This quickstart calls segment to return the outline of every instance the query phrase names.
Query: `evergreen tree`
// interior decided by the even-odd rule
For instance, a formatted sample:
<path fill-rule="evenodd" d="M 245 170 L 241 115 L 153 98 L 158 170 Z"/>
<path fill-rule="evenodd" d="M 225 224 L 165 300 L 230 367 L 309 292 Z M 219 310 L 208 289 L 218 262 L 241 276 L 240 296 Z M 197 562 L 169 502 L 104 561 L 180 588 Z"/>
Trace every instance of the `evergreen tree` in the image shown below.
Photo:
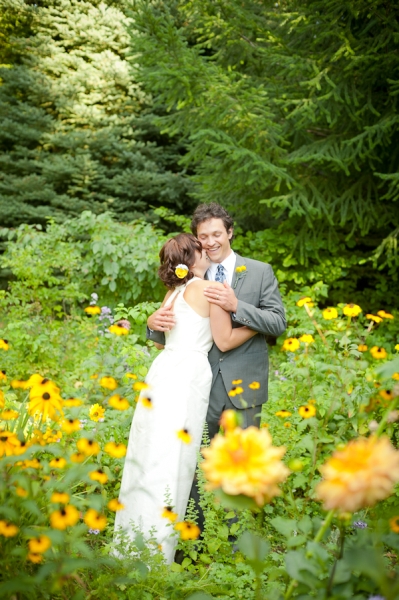
<path fill-rule="evenodd" d="M 151 206 L 164 205 L 183 211 L 190 203 L 187 193 L 189 183 L 178 162 L 185 149 L 180 142 L 160 133 L 154 125 L 150 97 L 136 81 L 136 65 L 134 60 L 129 60 L 130 36 L 135 34 L 131 21 L 123 11 L 124 3 L 106 3 L 101 1 L 57 0 L 33 3 L 20 0 L 1 0 L 3 32 L 0 41 L 1 68 L 0 103 L 0 223 L 11 228 L 23 222 L 45 224 L 48 216 L 60 220 L 89 209 L 97 213 L 110 209 L 119 219 L 128 221 L 144 215 L 151 219 Z"/>
<path fill-rule="evenodd" d="M 164 126 L 189 138 L 189 151 L 184 159 L 186 165 L 196 165 L 195 194 L 200 201 L 219 200 L 234 212 L 242 224 L 254 230 L 275 226 L 257 237 L 251 234 L 248 242 L 259 257 L 271 259 L 280 270 L 281 277 L 296 283 L 314 281 L 324 272 L 329 283 L 334 282 L 342 300 L 342 287 L 353 300 L 363 290 L 366 296 L 396 304 L 398 296 L 398 256 L 395 252 L 398 227 L 399 172 L 398 97 L 399 45 L 398 2 L 394 0 L 304 0 L 267 1 L 253 0 L 142 1 L 135 17 L 135 27 L 139 27 L 142 36 L 136 37 L 136 48 L 141 51 L 142 76 L 161 104 L 165 104 L 171 109 Z M 379 257 L 380 270 L 372 269 L 371 260 Z"/>

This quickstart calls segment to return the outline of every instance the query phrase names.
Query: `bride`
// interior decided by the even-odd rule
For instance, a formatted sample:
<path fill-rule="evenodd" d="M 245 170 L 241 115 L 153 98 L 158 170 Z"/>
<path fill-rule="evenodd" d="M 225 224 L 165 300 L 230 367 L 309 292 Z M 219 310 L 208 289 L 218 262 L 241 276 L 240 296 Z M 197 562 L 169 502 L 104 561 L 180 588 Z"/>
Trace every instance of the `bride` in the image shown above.
<path fill-rule="evenodd" d="M 209 260 L 199 241 L 191 234 L 182 233 L 168 240 L 160 251 L 159 277 L 168 289 L 162 306 L 172 305 L 175 318 L 175 326 L 167 333 L 164 350 L 155 358 L 146 378 L 147 388 L 141 392 L 132 422 L 119 498 L 124 508 L 116 513 L 115 539 L 118 544 L 118 531 L 123 531 L 133 541 L 137 530 L 141 531 L 146 539 L 154 536 L 168 564 L 173 562 L 177 539 L 166 515 L 177 515 L 177 521 L 183 521 L 194 476 L 208 405 L 212 374 L 207 355 L 214 341 L 222 352 L 237 347 L 257 333 L 246 327 L 232 328 L 230 314 L 214 304 L 209 303 L 202 291 L 210 283 L 203 279 L 209 265 Z M 118 552 L 123 555 L 123 548 L 119 547 Z"/>

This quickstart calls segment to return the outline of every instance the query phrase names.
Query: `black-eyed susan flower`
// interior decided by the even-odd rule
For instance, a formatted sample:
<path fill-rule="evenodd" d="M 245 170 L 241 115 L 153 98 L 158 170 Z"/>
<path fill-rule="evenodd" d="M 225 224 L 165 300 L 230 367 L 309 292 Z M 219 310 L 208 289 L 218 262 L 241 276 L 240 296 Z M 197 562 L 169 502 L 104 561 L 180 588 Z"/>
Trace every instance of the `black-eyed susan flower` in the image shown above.
<path fill-rule="evenodd" d="M 22 487 L 21 486 L 17 486 L 15 490 L 16 494 L 20 497 L 24 498 L 28 496 L 29 495 L 27 490 L 26 490 Z"/>
<path fill-rule="evenodd" d="M 295 338 L 288 338 L 283 341 L 282 349 L 283 351 L 287 351 L 294 352 L 299 349 L 300 345 L 299 339 Z"/>
<path fill-rule="evenodd" d="M 55 529 L 64 530 L 70 526 L 74 526 L 78 522 L 79 518 L 79 512 L 77 508 L 73 505 L 70 504 L 65 506 L 58 510 L 54 511 L 50 514 L 50 522 L 51 526 Z"/>
<path fill-rule="evenodd" d="M 151 398 L 147 396 L 140 396 L 140 400 L 143 406 L 148 409 L 152 409 L 153 407 L 153 403 Z"/>
<path fill-rule="evenodd" d="M 310 404 L 302 406 L 298 409 L 298 411 L 301 417 L 305 419 L 313 417 L 316 413 L 316 409 L 314 405 Z"/>
<path fill-rule="evenodd" d="M 397 380 L 395 381 L 399 381 L 399 372 L 397 372 L 392 375 L 392 379 Z"/>
<path fill-rule="evenodd" d="M 29 444 L 24 440 L 20 440 L 18 439 L 14 449 L 14 455 L 18 456 L 24 454 L 29 446 Z"/>
<path fill-rule="evenodd" d="M 230 409 L 223 411 L 219 422 L 224 431 L 228 431 L 232 430 L 241 425 L 241 415 L 237 411 Z"/>
<path fill-rule="evenodd" d="M 25 460 L 23 466 L 26 468 L 41 469 L 42 467 L 42 465 L 40 459 L 36 458 L 32 458 L 34 459 L 29 459 Z"/>
<path fill-rule="evenodd" d="M 178 278 L 181 279 L 185 278 L 189 271 L 188 267 L 186 265 L 182 264 L 178 264 L 175 268 L 175 273 Z"/>
<path fill-rule="evenodd" d="M 150 386 L 147 383 L 143 382 L 135 382 L 132 387 L 134 391 L 141 391 L 149 389 Z"/>
<path fill-rule="evenodd" d="M 244 391 L 242 387 L 240 386 L 235 386 L 237 387 L 233 387 L 228 393 L 228 394 L 230 397 L 234 397 L 238 395 L 241 395 Z"/>
<path fill-rule="evenodd" d="M 35 564 L 39 564 L 43 562 L 43 555 L 39 553 L 28 552 L 26 559 Z"/>
<path fill-rule="evenodd" d="M 310 334 L 304 334 L 298 339 L 302 342 L 306 344 L 311 344 L 315 342 L 315 341 L 312 335 Z"/>
<path fill-rule="evenodd" d="M 69 398 L 63 401 L 64 407 L 77 407 L 82 405 L 83 403 L 83 401 L 81 399 L 77 398 Z"/>
<path fill-rule="evenodd" d="M 97 403 L 90 407 L 89 414 L 89 418 L 93 421 L 97 422 L 104 419 L 105 411 L 105 409 Z"/>
<path fill-rule="evenodd" d="M 362 352 L 366 352 L 368 350 L 368 346 L 365 344 L 359 344 L 357 348 L 358 350 L 358 351 Z"/>
<path fill-rule="evenodd" d="M 282 418 L 287 418 L 293 414 L 290 411 L 286 410 L 283 409 L 276 412 L 275 415 Z"/>
<path fill-rule="evenodd" d="M 125 376 L 130 379 L 137 380 L 137 378 L 138 378 L 136 374 L 130 373 L 126 373 Z"/>
<path fill-rule="evenodd" d="M 18 526 L 14 524 L 4 520 L 0 520 L 0 535 L 4 536 L 5 537 L 14 537 L 18 534 L 19 530 Z"/>
<path fill-rule="evenodd" d="M 14 420 L 18 418 L 19 414 L 17 411 L 10 409 L 6 409 L 0 413 L 0 419 L 3 420 L 7 421 L 10 420 Z"/>
<path fill-rule="evenodd" d="M 377 315 L 381 317 L 386 319 L 390 319 L 393 320 L 394 318 L 395 317 L 391 314 L 383 310 L 381 310 L 377 312 Z"/>
<path fill-rule="evenodd" d="M 100 386 L 106 389 L 108 389 L 112 391 L 116 389 L 118 386 L 118 384 L 114 377 L 110 376 L 105 376 L 100 379 Z"/>
<path fill-rule="evenodd" d="M 51 380 L 47 378 L 38 378 L 34 374 L 27 382 L 27 386 L 31 387 L 30 396 L 31 397 L 41 392 L 60 393 L 60 388 L 56 384 L 56 383 Z"/>
<path fill-rule="evenodd" d="M 86 513 L 84 517 L 84 521 L 89 528 L 103 530 L 107 524 L 107 520 L 105 516 L 94 509 L 90 508 Z"/>
<path fill-rule="evenodd" d="M 6 381 L 7 379 L 6 371 L 4 370 L 0 370 L 0 381 Z"/>
<path fill-rule="evenodd" d="M 112 441 L 107 443 L 106 443 L 104 447 L 104 451 L 111 456 L 115 458 L 121 458 L 125 456 L 127 451 L 127 448 L 125 444 L 121 443 L 116 443 Z"/>
<path fill-rule="evenodd" d="M 97 455 L 100 451 L 100 445 L 94 440 L 89 439 L 85 438 L 80 438 L 77 442 L 77 446 L 78 450 L 86 456 Z"/>
<path fill-rule="evenodd" d="M 387 351 L 382 347 L 374 346 L 370 349 L 370 353 L 373 357 L 374 358 L 378 360 L 381 359 L 385 359 L 387 356 Z"/>
<path fill-rule="evenodd" d="M 15 454 L 15 449 L 19 444 L 18 438 L 14 432 L 0 430 L 0 459 L 3 455 L 7 456 L 11 456 Z"/>
<path fill-rule="evenodd" d="M 27 382 L 23 380 L 11 380 L 10 385 L 13 389 L 26 389 L 26 384 Z"/>
<path fill-rule="evenodd" d="M 343 309 L 343 314 L 349 317 L 357 317 L 362 311 L 361 307 L 353 303 L 351 303 L 346 305 Z"/>
<path fill-rule="evenodd" d="M 111 396 L 108 400 L 108 404 L 112 407 L 117 410 L 123 411 L 128 409 L 130 406 L 129 402 L 126 398 L 122 398 L 120 395 L 116 394 Z"/>
<path fill-rule="evenodd" d="M 67 504 L 68 503 L 70 499 L 70 495 L 68 493 L 64 492 L 53 492 L 50 499 L 50 502 L 53 503 Z"/>
<path fill-rule="evenodd" d="M 104 484 L 108 481 L 108 477 L 101 468 L 96 470 L 89 473 L 89 477 L 94 481 Z"/>
<path fill-rule="evenodd" d="M 383 399 L 388 401 L 392 400 L 394 396 L 393 395 L 392 391 L 388 390 L 379 390 L 379 394 Z"/>
<path fill-rule="evenodd" d="M 81 429 L 81 424 L 79 419 L 73 419 L 69 418 L 71 419 L 66 419 L 61 422 L 61 427 L 63 431 L 70 434 L 75 432 Z"/>
<path fill-rule="evenodd" d="M 178 516 L 178 514 L 174 512 L 172 507 L 170 506 L 166 506 L 163 508 L 162 515 L 161 513 L 162 518 L 165 518 L 172 522 L 175 522 Z"/>
<path fill-rule="evenodd" d="M 322 311 L 322 315 L 325 320 L 332 320 L 337 318 L 338 316 L 338 312 L 336 308 L 332 307 L 328 307 Z"/>
<path fill-rule="evenodd" d="M 394 516 L 389 520 L 389 524 L 391 531 L 393 531 L 395 533 L 399 533 L 399 516 Z"/>
<path fill-rule="evenodd" d="M 99 306 L 95 305 L 92 305 L 85 308 L 84 309 L 85 313 L 88 315 L 92 316 L 101 314 L 101 309 Z"/>
<path fill-rule="evenodd" d="M 256 381 L 249 383 L 248 387 L 253 390 L 257 390 L 260 389 L 260 383 Z"/>
<path fill-rule="evenodd" d="M 63 415 L 62 400 L 58 392 L 50 390 L 44 392 L 41 387 L 36 387 L 36 386 L 31 389 L 30 396 L 30 400 L 28 406 L 28 410 L 29 414 L 34 416 L 38 415 L 42 416 L 43 420 L 48 418 L 55 420 Z"/>
<path fill-rule="evenodd" d="M 192 439 L 192 438 L 188 430 L 188 429 L 185 428 L 178 431 L 177 432 L 177 436 L 183 443 L 187 444 L 191 443 Z"/>
<path fill-rule="evenodd" d="M 307 296 L 303 296 L 305 297 L 301 297 L 296 303 L 298 307 L 303 307 L 305 304 L 309 306 L 309 307 L 313 307 L 314 305 L 314 304 L 311 297 Z"/>
<path fill-rule="evenodd" d="M 67 462 L 65 458 L 61 457 L 56 457 L 52 459 L 49 464 L 50 466 L 51 467 L 59 469 L 64 469 L 67 464 Z"/>
<path fill-rule="evenodd" d="M 107 506 L 111 511 L 116 512 L 125 508 L 125 505 L 122 503 L 116 498 L 113 499 L 112 499 L 108 502 Z"/>
<path fill-rule="evenodd" d="M 48 443 L 59 442 L 62 437 L 62 433 L 61 430 L 54 429 L 50 427 L 47 427 L 47 428 L 43 435 L 43 438 L 47 444 Z"/>
<path fill-rule="evenodd" d="M 9 347 L 9 345 L 8 340 L 0 338 L 0 350 L 3 350 L 8 351 Z"/>
<path fill-rule="evenodd" d="M 87 455 L 81 452 L 79 452 L 71 454 L 70 458 L 71 462 L 77 463 L 81 463 L 90 455 Z"/>
<path fill-rule="evenodd" d="M 179 522 L 175 524 L 174 529 L 179 532 L 182 540 L 197 540 L 201 532 L 200 528 L 194 523 L 187 521 L 182 521 L 184 522 Z"/>
<path fill-rule="evenodd" d="M 241 379 L 237 379 L 232 381 L 232 385 L 235 386 L 242 384 L 243 380 Z"/>
<path fill-rule="evenodd" d="M 378 316 L 379 315 L 374 315 L 370 313 L 368 313 L 367 315 L 366 313 L 366 318 L 378 324 L 379 323 L 383 321 L 382 317 Z"/>
<path fill-rule="evenodd" d="M 44 535 L 38 535 L 40 536 L 30 539 L 28 542 L 29 551 L 33 553 L 38 553 L 42 554 L 48 550 L 52 546 L 51 540 L 48 536 Z"/>
<path fill-rule="evenodd" d="M 117 323 L 112 325 L 108 328 L 109 332 L 115 335 L 120 336 L 127 335 L 129 332 L 129 330 L 121 324 Z"/>
<path fill-rule="evenodd" d="M 291 423 L 289 422 L 284 422 L 284 426 L 285 428 L 289 428 L 291 427 Z"/>
<path fill-rule="evenodd" d="M 2 390 L 0 390 L 0 408 L 4 408 L 5 404 L 5 398 L 4 394 Z"/>

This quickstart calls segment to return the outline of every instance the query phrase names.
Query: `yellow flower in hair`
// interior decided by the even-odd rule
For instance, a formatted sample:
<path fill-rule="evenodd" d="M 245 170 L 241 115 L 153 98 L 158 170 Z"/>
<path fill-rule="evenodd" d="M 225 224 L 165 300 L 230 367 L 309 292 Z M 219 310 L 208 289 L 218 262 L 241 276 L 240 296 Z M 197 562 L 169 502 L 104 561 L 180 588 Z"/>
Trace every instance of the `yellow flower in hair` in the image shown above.
<path fill-rule="evenodd" d="M 116 394 L 117 395 L 112 395 L 108 400 L 109 405 L 117 410 L 122 410 L 120 411 L 126 410 L 131 406 L 126 398 L 122 398 L 121 396 Z"/>
<path fill-rule="evenodd" d="M 73 505 L 67 505 L 62 508 L 51 513 L 50 518 L 50 523 L 52 528 L 61 530 L 65 530 L 67 527 L 75 525 L 79 519 L 79 512 L 77 508 Z"/>
<path fill-rule="evenodd" d="M 178 514 L 173 511 L 172 507 L 168 506 L 165 506 L 162 512 L 162 518 L 165 518 L 172 522 L 176 521 Z"/>
<path fill-rule="evenodd" d="M 355 304 L 351 303 L 346 305 L 343 309 L 343 314 L 350 317 L 357 317 L 362 311 L 361 307 Z"/>
<path fill-rule="evenodd" d="M 9 349 L 9 345 L 8 340 L 4 339 L 0 339 L 0 349 L 2 349 L 6 351 Z"/>
<path fill-rule="evenodd" d="M 115 458 L 121 458 L 125 456 L 127 451 L 127 449 L 126 445 L 122 443 L 121 443 L 110 442 L 106 443 L 104 447 L 104 451 L 111 456 Z"/>
<path fill-rule="evenodd" d="M 377 316 L 378 315 L 383 318 L 388 319 L 394 319 L 394 316 L 392 314 L 385 312 L 387 311 L 381 310 L 377 312 Z"/>
<path fill-rule="evenodd" d="M 370 354 L 376 359 L 385 359 L 387 356 L 387 351 L 382 347 L 375 346 L 370 349 Z"/>
<path fill-rule="evenodd" d="M 116 512 L 125 508 L 125 505 L 120 502 L 119 501 L 119 500 L 115 498 L 110 500 L 107 505 L 110 511 Z"/>
<path fill-rule="evenodd" d="M 182 540 L 196 540 L 199 536 L 201 532 L 200 528 L 194 523 L 187 521 L 182 522 L 178 522 L 174 527 L 174 529 L 180 532 L 180 536 Z"/>
<path fill-rule="evenodd" d="M 313 307 L 314 305 L 314 304 L 311 297 L 306 296 L 301 298 L 296 303 L 298 307 L 303 307 L 305 304 L 309 306 L 309 307 Z"/>
<path fill-rule="evenodd" d="M 84 521 L 89 528 L 102 530 L 107 526 L 107 521 L 106 517 L 95 510 L 91 508 L 86 513 L 84 517 Z"/>
<path fill-rule="evenodd" d="M 101 308 L 98 306 L 89 306 L 84 309 L 84 311 L 89 315 L 94 315 L 101 314 Z"/>
<path fill-rule="evenodd" d="M 14 524 L 3 520 L 0 520 L 0 535 L 4 536 L 5 537 L 14 537 L 19 532 L 19 528 Z"/>
<path fill-rule="evenodd" d="M 89 477 L 94 481 L 98 481 L 100 483 L 104 484 L 108 481 L 108 477 L 101 468 L 96 470 L 89 473 Z"/>
<path fill-rule="evenodd" d="M 191 443 L 192 438 L 188 430 L 184 428 L 185 429 L 182 429 L 177 432 L 177 436 L 183 443 L 187 444 Z"/>
<path fill-rule="evenodd" d="M 49 537 L 45 535 L 41 535 L 37 537 L 29 540 L 28 544 L 30 552 L 35 553 L 43 553 L 47 551 L 52 545 L 51 541 Z"/>
<path fill-rule="evenodd" d="M 178 264 L 175 269 L 175 273 L 178 278 L 181 279 L 185 278 L 189 271 L 188 267 L 186 265 L 182 264 Z"/>
<path fill-rule="evenodd" d="M 332 307 L 328 307 L 322 311 L 322 315 L 325 320 L 329 320 L 336 319 L 338 316 L 338 312 L 336 308 Z"/>

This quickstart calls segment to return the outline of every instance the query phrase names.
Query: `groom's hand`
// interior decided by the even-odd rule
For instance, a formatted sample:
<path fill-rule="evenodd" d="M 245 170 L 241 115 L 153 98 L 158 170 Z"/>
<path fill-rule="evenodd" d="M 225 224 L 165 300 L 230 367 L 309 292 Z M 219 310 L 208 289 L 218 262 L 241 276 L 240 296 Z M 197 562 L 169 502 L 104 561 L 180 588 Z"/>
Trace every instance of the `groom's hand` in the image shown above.
<path fill-rule="evenodd" d="M 234 313 L 237 311 L 238 301 L 235 295 L 234 291 L 226 281 L 223 283 L 224 289 L 220 289 L 220 287 L 211 285 L 205 288 L 204 293 L 209 302 L 216 304 L 225 310 L 225 311 Z"/>
<path fill-rule="evenodd" d="M 153 330 L 162 332 L 171 330 L 175 325 L 175 320 L 172 306 L 165 306 L 167 307 L 162 307 L 157 310 L 148 318 L 147 323 L 148 327 Z"/>

